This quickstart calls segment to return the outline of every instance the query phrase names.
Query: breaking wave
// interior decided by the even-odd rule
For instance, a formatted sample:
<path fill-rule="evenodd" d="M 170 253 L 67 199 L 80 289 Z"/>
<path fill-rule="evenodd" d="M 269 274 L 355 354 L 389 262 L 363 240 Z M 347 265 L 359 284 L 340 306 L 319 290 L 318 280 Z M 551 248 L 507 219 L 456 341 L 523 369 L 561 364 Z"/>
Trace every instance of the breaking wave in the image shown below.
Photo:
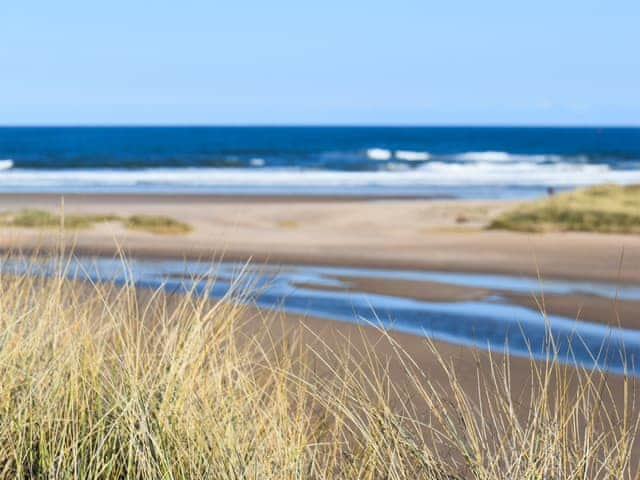
<path fill-rule="evenodd" d="M 8 170 L 12 168 L 14 165 L 14 164 L 13 160 L 9 159 L 1 159 L 0 162 L 0 171 Z"/>
<path fill-rule="evenodd" d="M 287 168 L 182 168 L 126 170 L 122 169 L 52 170 L 29 170 L 16 168 L 7 170 L 0 175 L 0 189 L 15 188 L 25 189 L 114 187 L 135 189 L 151 186 L 187 188 L 192 187 L 271 187 L 275 188 L 298 187 L 365 187 L 496 186 L 546 186 L 569 187 L 608 182 L 625 184 L 640 182 L 640 170 L 615 170 L 604 164 L 580 164 L 564 162 L 551 163 L 517 162 L 507 164 L 494 162 L 452 163 L 437 161 L 431 161 L 414 168 L 407 168 L 391 162 L 391 168 L 365 172 Z"/>
<path fill-rule="evenodd" d="M 498 163 L 519 162 L 523 161 L 539 163 L 546 162 L 558 162 L 564 159 L 561 155 L 541 154 L 516 154 L 499 151 L 480 151 L 478 152 L 469 152 L 458 154 L 453 156 L 453 159 L 460 161 L 473 162 L 489 162 Z M 586 160 L 584 157 L 573 157 L 572 160 L 582 161 Z"/>
<path fill-rule="evenodd" d="M 372 160 L 384 161 L 388 160 L 392 158 L 392 153 L 390 150 L 378 148 L 369 148 L 366 152 L 368 158 Z"/>
<path fill-rule="evenodd" d="M 529 154 L 511 153 L 503 151 L 472 151 L 459 153 L 436 154 L 424 151 L 402 150 L 392 150 L 380 148 L 371 148 L 366 150 L 366 157 L 371 160 L 382 161 L 389 161 L 394 159 L 403 161 L 416 162 L 425 162 L 431 160 L 440 160 L 452 162 L 474 162 L 497 163 L 511 163 L 520 162 L 547 163 L 567 161 L 582 163 L 588 160 L 585 156 L 579 156 L 563 157 L 562 155 L 548 154 Z"/>
<path fill-rule="evenodd" d="M 427 152 L 423 152 L 404 150 L 396 150 L 395 153 L 395 157 L 400 160 L 413 161 L 425 161 L 431 159 L 431 154 Z"/>

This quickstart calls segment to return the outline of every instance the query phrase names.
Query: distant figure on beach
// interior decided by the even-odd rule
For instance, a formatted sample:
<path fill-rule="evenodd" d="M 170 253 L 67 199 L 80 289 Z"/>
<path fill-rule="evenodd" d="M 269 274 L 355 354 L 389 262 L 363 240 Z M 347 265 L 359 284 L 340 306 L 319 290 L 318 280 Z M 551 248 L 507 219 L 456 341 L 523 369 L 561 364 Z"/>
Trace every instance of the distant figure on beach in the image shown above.
<path fill-rule="evenodd" d="M 555 194 L 555 190 L 554 187 L 549 186 L 548 188 L 547 186 L 547 194 L 550 198 L 551 197 Z"/>

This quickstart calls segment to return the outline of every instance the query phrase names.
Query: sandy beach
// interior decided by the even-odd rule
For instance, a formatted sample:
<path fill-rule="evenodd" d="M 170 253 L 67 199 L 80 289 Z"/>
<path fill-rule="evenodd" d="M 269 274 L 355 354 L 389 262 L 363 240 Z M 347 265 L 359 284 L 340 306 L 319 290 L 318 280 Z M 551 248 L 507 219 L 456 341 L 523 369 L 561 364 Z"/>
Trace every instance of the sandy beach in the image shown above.
<path fill-rule="evenodd" d="M 633 235 L 609 235 L 589 233 L 559 233 L 533 234 L 486 230 L 485 226 L 496 214 L 515 205 L 514 201 L 482 201 L 348 197 L 169 195 L 142 195 L 120 194 L 106 195 L 0 194 L 0 212 L 27 209 L 43 209 L 56 213 L 64 209 L 65 214 L 166 215 L 192 226 L 192 232 L 179 235 L 162 235 L 126 229 L 118 222 L 109 222 L 82 229 L 67 231 L 65 241 L 79 254 L 114 255 L 119 247 L 132 257 L 144 257 L 209 260 L 216 259 L 251 261 L 257 264 L 308 264 L 398 269 L 413 269 L 507 274 L 586 281 L 605 281 L 623 284 L 640 282 L 640 237 Z M 60 236 L 57 229 L 3 228 L 0 247 L 6 249 L 52 248 L 59 244 Z M 429 300 L 473 298 L 473 291 L 466 289 L 439 291 L 431 288 L 428 293 L 407 282 L 390 285 L 375 279 L 358 283 L 364 291 L 392 293 L 401 289 L 405 295 Z"/>
<path fill-rule="evenodd" d="M 474 201 L 413 198 L 262 196 L 79 194 L 61 196 L 50 194 L 0 194 L 0 212 L 32 208 L 57 212 L 64 208 L 65 214 L 166 215 L 192 226 L 192 232 L 180 235 L 162 235 L 126 229 L 118 222 L 98 224 L 90 228 L 67 231 L 65 242 L 79 254 L 114 255 L 119 247 L 129 256 L 140 257 L 210 260 L 215 259 L 250 261 L 256 264 L 303 264 L 510 274 L 516 276 L 614 282 L 622 285 L 640 282 L 640 237 L 632 235 L 610 235 L 587 233 L 532 234 L 485 230 L 485 226 L 497 214 L 516 205 L 514 201 Z M 637 328 L 640 302 L 583 295 L 545 295 L 543 299 L 533 295 L 499 292 L 513 303 L 567 317 Z M 341 278 L 355 290 L 438 302 L 472 300 L 488 293 L 484 289 L 401 280 Z M 54 229 L 3 228 L 0 246 L 5 249 L 53 248 L 60 243 L 60 234 Z"/>
<path fill-rule="evenodd" d="M 568 279 L 640 283 L 640 237 L 632 235 L 608 235 L 585 233 L 561 233 L 533 234 L 483 230 L 490 218 L 518 203 L 514 201 L 449 200 L 343 197 L 173 195 L 138 195 L 124 194 L 102 195 L 69 194 L 64 197 L 65 214 L 165 215 L 187 223 L 194 229 L 186 235 L 161 235 L 128 230 L 115 223 L 104 223 L 91 228 L 67 233 L 68 242 L 74 243 L 77 252 L 111 255 L 119 244 L 129 255 L 171 258 L 249 260 L 256 262 L 343 265 L 383 268 L 502 273 Z M 19 248 L 51 247 L 59 241 L 54 228 L 41 232 L 31 229 L 4 228 L 0 244 L 2 248 Z M 53 194 L 0 194 L 0 212 L 31 208 L 60 212 L 62 196 Z"/>

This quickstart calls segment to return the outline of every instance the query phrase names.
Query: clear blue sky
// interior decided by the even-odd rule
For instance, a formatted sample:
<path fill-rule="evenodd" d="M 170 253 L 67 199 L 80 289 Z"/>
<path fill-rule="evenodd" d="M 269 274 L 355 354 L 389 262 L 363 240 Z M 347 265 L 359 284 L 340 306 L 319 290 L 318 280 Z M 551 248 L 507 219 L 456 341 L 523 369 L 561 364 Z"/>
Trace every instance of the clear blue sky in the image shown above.
<path fill-rule="evenodd" d="M 640 0 L 558 0 L 516 1 L 476 0 L 300 1 L 214 0 L 150 1 L 23 0 L 0 2 L 0 124 L 554 124 L 640 125 Z"/>

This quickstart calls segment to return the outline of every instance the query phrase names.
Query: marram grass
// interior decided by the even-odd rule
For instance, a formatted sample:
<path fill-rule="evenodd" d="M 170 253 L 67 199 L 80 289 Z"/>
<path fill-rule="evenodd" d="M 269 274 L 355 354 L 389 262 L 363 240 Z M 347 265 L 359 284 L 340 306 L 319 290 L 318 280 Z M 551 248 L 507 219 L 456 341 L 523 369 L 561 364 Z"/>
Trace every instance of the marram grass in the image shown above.
<path fill-rule="evenodd" d="M 63 224 L 61 216 L 45 210 L 35 209 L 23 209 L 16 212 L 6 211 L 0 215 L 0 224 L 4 226 L 10 226 L 26 228 L 54 228 L 59 227 Z M 64 216 L 64 228 L 77 229 L 87 228 L 97 223 L 116 221 L 120 220 L 119 216 L 106 214 L 108 215 L 68 215 Z"/>
<path fill-rule="evenodd" d="M 7 211 L 0 213 L 0 226 L 43 229 L 50 228 L 62 228 L 73 230 L 90 228 L 96 224 L 108 222 L 121 222 L 125 228 L 160 234 L 172 235 L 189 233 L 192 229 L 190 225 L 167 216 L 161 215 L 133 215 L 125 218 L 112 214 L 75 214 L 59 215 L 46 210 L 34 209 L 21 209 L 17 212 Z"/>
<path fill-rule="evenodd" d="M 501 229 L 530 232 L 563 231 L 576 231 L 610 233 L 640 233 L 640 185 L 621 186 L 617 185 L 600 185 L 558 194 L 548 198 L 527 202 L 498 216 L 488 227 L 492 229 Z"/>
<path fill-rule="evenodd" d="M 444 375 L 437 384 L 388 336 L 396 351 L 393 359 L 378 357 L 374 345 L 333 347 L 299 329 L 281 335 L 278 322 L 239 305 L 239 292 L 217 302 L 193 294 L 171 295 L 109 284 L 88 285 L 56 275 L 49 277 L 3 274 L 0 283 L 0 478 L 129 479 L 487 479 L 635 479 L 638 475 L 632 460 L 632 448 L 638 427 L 632 379 L 625 379 L 622 401 L 615 401 L 605 376 L 596 372 L 562 367 L 551 358 L 546 362 L 531 362 L 528 395 L 512 392 L 509 362 L 490 358 L 477 373 L 477 384 L 470 392 L 464 389 L 454 364 L 434 351 Z M 390 361 L 401 368 L 392 376 L 387 375 Z"/>
<path fill-rule="evenodd" d="M 158 234 L 184 234 L 191 231 L 191 227 L 185 223 L 166 216 L 158 215 L 133 215 L 124 222 L 125 228 L 147 231 Z"/>

